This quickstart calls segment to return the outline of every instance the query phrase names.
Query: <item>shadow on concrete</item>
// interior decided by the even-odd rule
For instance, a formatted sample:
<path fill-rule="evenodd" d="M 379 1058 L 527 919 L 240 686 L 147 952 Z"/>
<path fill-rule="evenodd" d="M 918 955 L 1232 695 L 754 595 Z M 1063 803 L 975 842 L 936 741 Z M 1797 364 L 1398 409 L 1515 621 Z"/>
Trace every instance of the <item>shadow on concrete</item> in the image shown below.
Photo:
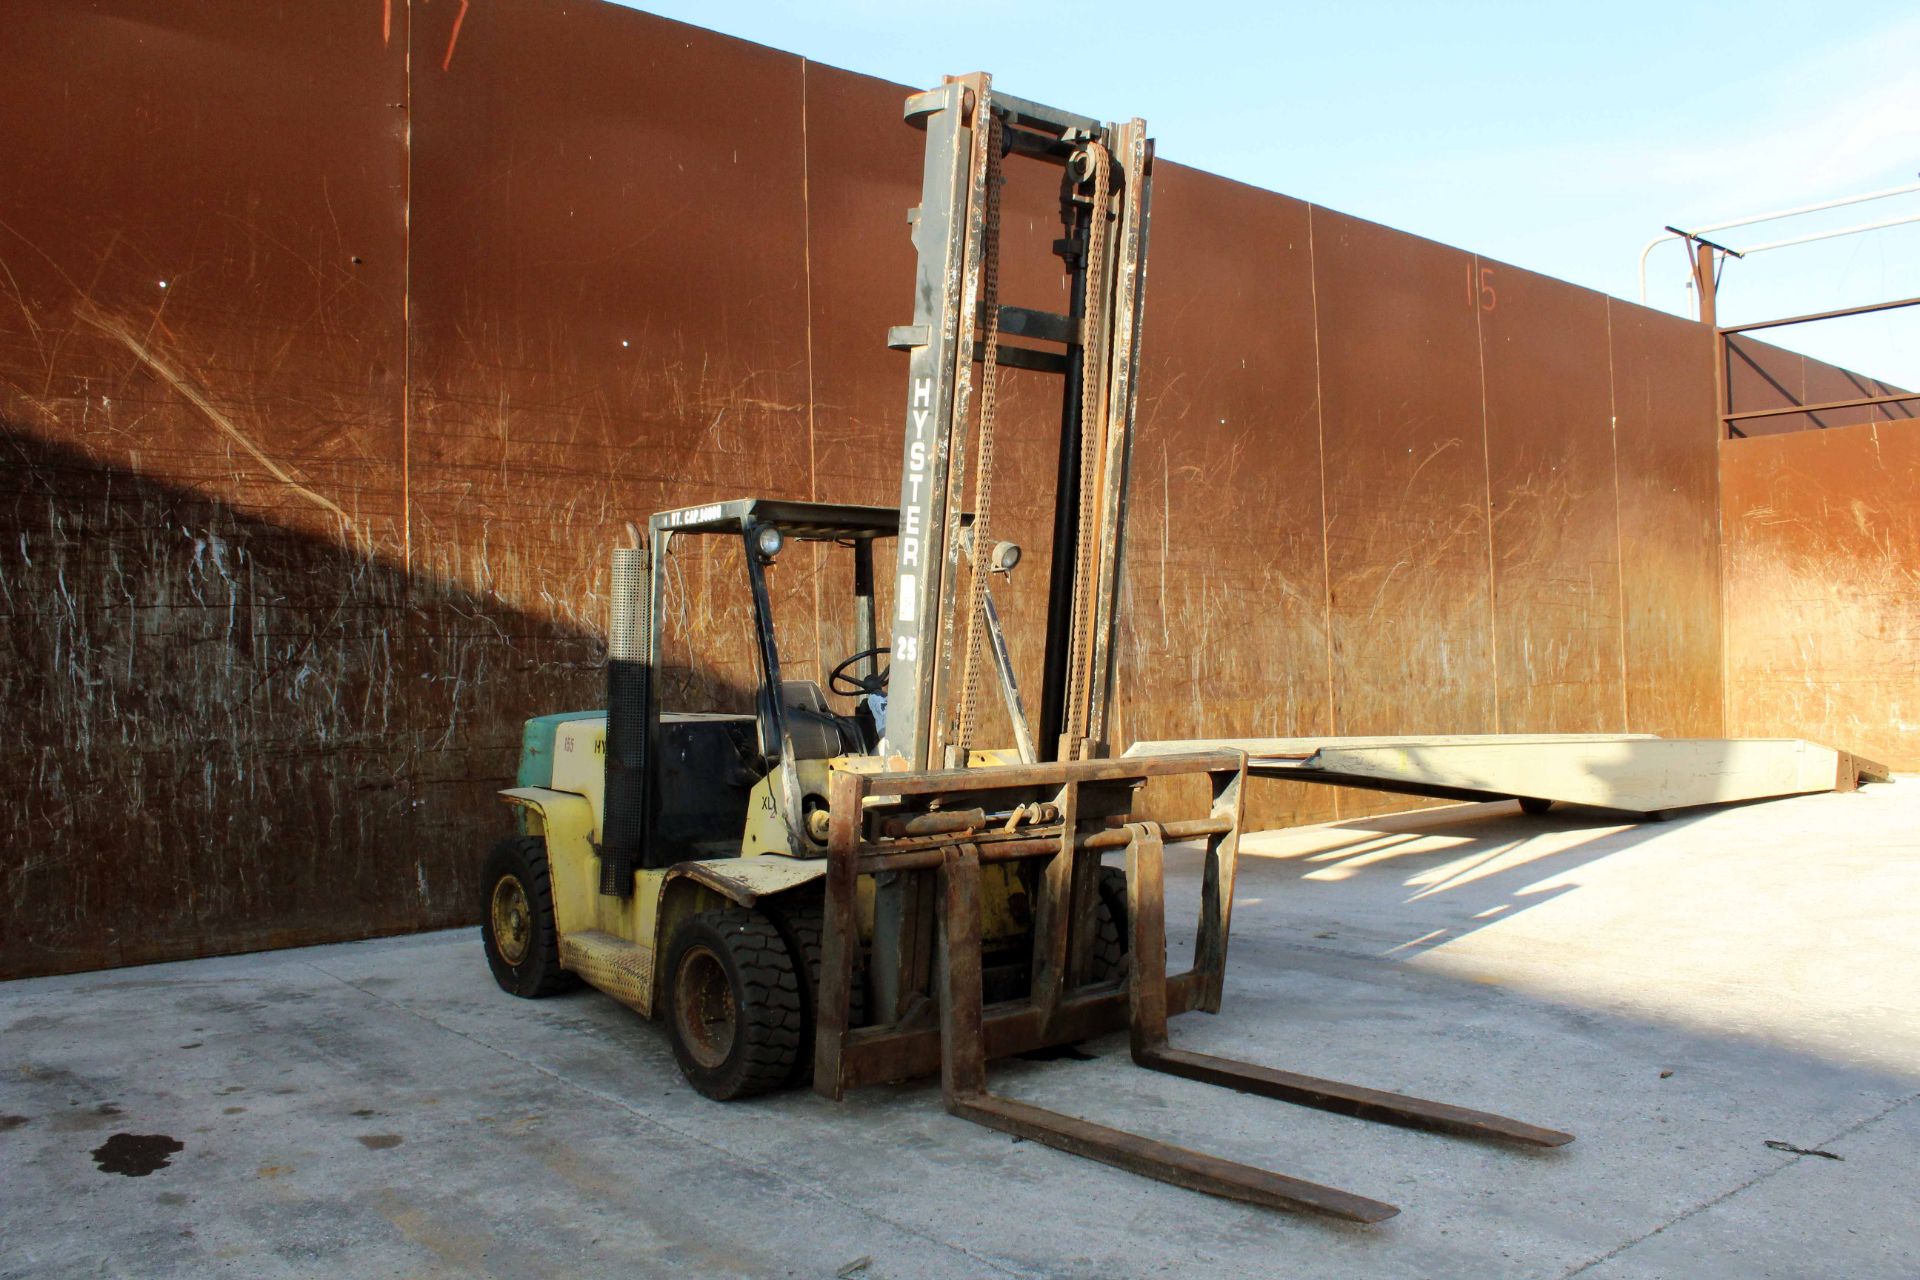
<path fill-rule="evenodd" d="M 1348 880 L 1361 875 L 1398 878 L 1408 904 L 1445 895 L 1449 917 L 1467 919 L 1395 942 L 1385 954 L 1401 957 L 1417 954 L 1548 903 L 1578 887 L 1573 885 L 1537 886 L 1608 857 L 1680 830 L 1732 805 L 1683 810 L 1662 821 L 1591 807 L 1559 804 L 1542 816 L 1522 814 L 1514 801 L 1494 801 L 1343 820 L 1315 828 L 1255 835 L 1242 845 L 1242 856 L 1259 859 L 1268 872 L 1281 867 L 1289 882 L 1301 886 Z"/>

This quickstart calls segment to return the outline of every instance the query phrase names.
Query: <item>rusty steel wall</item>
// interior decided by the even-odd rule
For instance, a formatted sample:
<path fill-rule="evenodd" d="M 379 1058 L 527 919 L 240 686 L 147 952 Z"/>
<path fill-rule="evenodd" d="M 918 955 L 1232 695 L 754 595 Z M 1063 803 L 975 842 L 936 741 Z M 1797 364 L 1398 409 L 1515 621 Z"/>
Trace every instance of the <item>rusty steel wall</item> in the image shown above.
<path fill-rule="evenodd" d="M 1709 737 L 1724 734 L 1721 569 L 1718 522 L 1717 418 L 1713 380 L 1698 370 L 1713 367 L 1713 335 L 1705 327 L 1610 298 L 1608 304 L 1619 530 L 1625 702 L 1624 729 L 1676 737 Z"/>
<path fill-rule="evenodd" d="M 903 88 L 605 4 L 334 1 L 301 5 L 6 2 L 0 106 L 13 129 L 0 168 L 0 456 L 6 477 L 0 584 L 11 777 L 0 885 L 0 977 L 448 925 L 474 918 L 477 860 L 504 822 L 490 792 L 511 774 L 524 716 L 598 704 L 606 554 L 627 523 L 662 507 L 748 494 L 893 503 L 906 384 L 884 330 L 908 320 L 922 138 L 900 122 Z M 1700 326 L 1165 161 L 1156 185 L 1116 737 L 1581 729 L 1717 734 L 1722 706 L 1712 348 Z M 995 532 L 1033 550 L 1002 599 L 1017 663 L 1037 679 L 1057 418 L 1048 378 L 1012 370 L 1003 395 Z M 752 683 L 737 565 L 691 557 L 672 581 L 668 698 L 683 705 L 741 698 Z M 785 556 L 776 579 L 784 655 L 806 674 L 851 647 L 845 583 L 810 549 Z M 1007 192 L 1005 302 L 1063 310 L 1055 190 L 1016 169 Z M 1262 783 L 1251 801 L 1257 823 L 1309 821 L 1407 802 Z"/>
<path fill-rule="evenodd" d="M 1726 718 L 1732 732 L 1757 736 L 1806 736 L 1847 748 L 1897 769 L 1920 769 L 1920 663 L 1912 643 L 1920 636 L 1920 430 L 1913 403 L 1900 403 L 1741 420 L 1742 436 L 1723 441 L 1719 461 L 1725 567 Z M 1903 388 L 1747 336 L 1732 336 L 1725 350 L 1730 406 L 1735 412 L 1897 393 Z"/>
<path fill-rule="evenodd" d="M 359 7 L 122 4 L 7 3 L 1 16 L 0 275 L 0 680 L 8 732 L 0 756 L 13 783 L 0 825 L 0 976 L 95 967 L 388 931 L 465 919 L 469 904 L 445 896 L 468 857 L 417 820 L 417 764 L 434 745 L 412 722 L 410 698 L 431 677 L 411 639 L 416 608 L 463 586 L 410 581 L 404 569 L 405 6 L 385 29 Z"/>
<path fill-rule="evenodd" d="M 1763 736 L 1805 736 L 1844 747 L 1900 770 L 1920 770 L 1920 423 L 1860 424 L 1727 442 L 1721 450 L 1729 623 L 1726 650 L 1729 722 L 1735 732 Z"/>

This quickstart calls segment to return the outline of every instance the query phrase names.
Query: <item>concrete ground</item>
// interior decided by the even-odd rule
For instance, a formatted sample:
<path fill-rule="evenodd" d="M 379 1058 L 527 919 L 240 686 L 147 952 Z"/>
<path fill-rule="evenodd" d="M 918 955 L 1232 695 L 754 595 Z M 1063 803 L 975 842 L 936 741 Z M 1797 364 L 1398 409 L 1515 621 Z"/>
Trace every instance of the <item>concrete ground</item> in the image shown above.
<path fill-rule="evenodd" d="M 494 988 L 473 930 L 0 986 L 0 1275 L 654 1275 L 840 1277 L 1121 1276 L 1884 1277 L 1920 1275 L 1920 778 L 1860 792 L 1733 808 L 1637 827 L 1579 811 L 1532 819 L 1486 804 L 1256 836 L 1242 861 L 1225 1013 L 1176 1019 L 1176 1044 L 1502 1111 L 1580 1135 L 1558 1152 L 1518 1152 L 1332 1116 L 1132 1068 L 1122 1036 L 1087 1044 L 1092 1059 L 1000 1064 L 994 1086 L 1014 1096 L 1399 1203 L 1400 1217 L 1370 1229 L 1248 1208 L 1157 1184 L 944 1116 L 931 1084 L 866 1090 L 836 1105 L 804 1092 L 730 1106 L 705 1102 L 680 1083 L 662 1032 L 593 992 L 523 1003 Z M 1170 887 L 1193 899 L 1192 858 L 1175 858 Z"/>

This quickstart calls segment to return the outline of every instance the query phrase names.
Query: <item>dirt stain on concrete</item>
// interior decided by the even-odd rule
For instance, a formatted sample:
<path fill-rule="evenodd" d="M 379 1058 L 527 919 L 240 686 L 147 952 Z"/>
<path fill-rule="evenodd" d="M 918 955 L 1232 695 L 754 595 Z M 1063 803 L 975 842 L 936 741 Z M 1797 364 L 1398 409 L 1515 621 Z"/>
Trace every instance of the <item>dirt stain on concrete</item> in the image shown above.
<path fill-rule="evenodd" d="M 9 1114 L 0 1116 L 0 1132 L 8 1131 L 26 1124 L 30 1122 L 30 1117 L 20 1115 Z"/>
<path fill-rule="evenodd" d="M 184 1143 L 167 1135 L 146 1135 L 115 1133 L 91 1153 L 96 1164 L 102 1172 L 134 1177 L 143 1177 L 169 1165 L 170 1156 L 184 1149 Z"/>
<path fill-rule="evenodd" d="M 373 1134 L 371 1135 L 359 1135 L 357 1140 L 364 1146 L 371 1150 L 384 1150 L 396 1147 L 402 1143 L 403 1139 L 400 1135 L 390 1134 Z"/>

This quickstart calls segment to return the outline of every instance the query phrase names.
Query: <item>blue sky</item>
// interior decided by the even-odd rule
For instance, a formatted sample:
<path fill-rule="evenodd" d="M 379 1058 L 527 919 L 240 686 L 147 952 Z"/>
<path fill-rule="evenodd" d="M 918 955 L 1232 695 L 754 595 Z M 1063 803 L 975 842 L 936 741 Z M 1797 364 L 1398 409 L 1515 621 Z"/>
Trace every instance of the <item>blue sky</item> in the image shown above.
<path fill-rule="evenodd" d="M 1689 226 L 1920 180 L 1920 13 L 1909 3 L 1608 3 L 1396 3 L 1368 0 L 1293 6 L 1233 0 L 932 4 L 879 0 L 634 0 L 635 7 L 906 84 L 935 84 L 943 74 L 985 69 L 1008 91 L 1102 118 L 1147 117 L 1163 156 L 1615 294 L 1637 299 L 1639 251 L 1666 223 Z M 1719 295 L 1723 321 L 1767 318 L 1920 294 L 1920 224 L 1729 262 Z M 1920 389 L 1920 307 L 1778 333 L 1775 339 L 1832 361 Z M 1920 211 L 1917 194 L 1724 234 L 1735 247 Z M 1689 309 L 1683 254 L 1671 245 L 1654 252 L 1649 301 L 1671 311 Z"/>

